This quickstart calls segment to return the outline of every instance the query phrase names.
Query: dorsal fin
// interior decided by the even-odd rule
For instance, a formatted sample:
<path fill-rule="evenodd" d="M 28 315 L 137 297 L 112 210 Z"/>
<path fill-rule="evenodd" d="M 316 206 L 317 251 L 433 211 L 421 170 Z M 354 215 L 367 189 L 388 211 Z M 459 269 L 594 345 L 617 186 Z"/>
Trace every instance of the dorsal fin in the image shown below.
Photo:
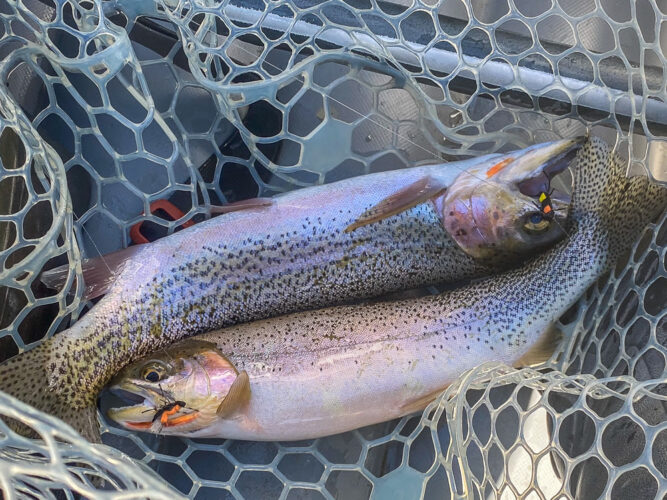
<path fill-rule="evenodd" d="M 398 191 L 384 199 L 377 204 L 360 215 L 357 220 L 346 228 L 344 232 L 350 232 L 358 228 L 389 217 L 409 209 L 424 202 L 444 192 L 446 188 L 441 182 L 429 176 L 427 176 Z"/>
<path fill-rule="evenodd" d="M 139 251 L 143 248 L 139 245 L 123 249 L 101 256 L 82 260 L 82 270 L 85 289 L 82 300 L 90 300 L 105 294 L 113 283 L 118 275 L 122 270 L 126 262 Z M 44 272 L 40 275 L 40 279 L 48 288 L 59 290 L 63 287 L 66 281 L 70 268 L 69 263 Z"/>
<path fill-rule="evenodd" d="M 237 201 L 222 205 L 212 205 L 210 209 L 211 214 L 216 215 L 245 210 L 248 210 L 262 208 L 270 206 L 274 204 L 275 200 L 271 198 L 252 198 L 250 199 Z"/>
<path fill-rule="evenodd" d="M 240 372 L 234 381 L 227 395 L 217 409 L 217 415 L 221 418 L 226 418 L 230 416 L 240 408 L 246 405 L 250 399 L 251 393 L 249 377 L 245 370 Z"/>
<path fill-rule="evenodd" d="M 518 368 L 522 367 L 539 365 L 549 360 L 564 337 L 562 332 L 552 324 L 532 347 L 513 365 Z"/>

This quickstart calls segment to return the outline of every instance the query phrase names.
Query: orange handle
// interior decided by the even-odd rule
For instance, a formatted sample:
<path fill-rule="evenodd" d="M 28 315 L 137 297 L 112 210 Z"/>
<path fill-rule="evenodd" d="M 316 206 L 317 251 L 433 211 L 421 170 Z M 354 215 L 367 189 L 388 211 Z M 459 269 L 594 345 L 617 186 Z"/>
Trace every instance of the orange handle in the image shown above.
<path fill-rule="evenodd" d="M 161 199 L 163 200 L 157 200 L 151 203 L 149 207 L 152 215 L 159 210 L 163 211 L 173 220 L 177 220 L 181 218 L 185 215 L 179 208 L 167 200 Z M 141 221 L 130 228 L 130 237 L 133 243 L 138 244 L 143 244 L 151 242 L 140 232 L 144 221 Z M 185 228 L 190 227 L 195 224 L 192 220 L 188 220 L 179 227 Z"/>

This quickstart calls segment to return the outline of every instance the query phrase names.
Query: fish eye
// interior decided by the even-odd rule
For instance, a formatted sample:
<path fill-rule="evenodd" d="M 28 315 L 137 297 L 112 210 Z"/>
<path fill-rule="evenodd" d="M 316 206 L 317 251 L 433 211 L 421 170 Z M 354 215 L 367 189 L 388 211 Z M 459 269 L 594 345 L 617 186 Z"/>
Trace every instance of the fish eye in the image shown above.
<path fill-rule="evenodd" d="M 141 378 L 149 382 L 154 383 L 158 382 L 164 378 L 165 374 L 165 368 L 155 363 L 153 363 L 148 365 L 142 370 L 141 374 Z"/>
<path fill-rule="evenodd" d="M 526 221 L 523 227 L 528 232 L 534 233 L 543 232 L 547 230 L 550 226 L 550 220 L 545 219 L 544 215 L 540 212 L 533 212 L 527 216 Z"/>

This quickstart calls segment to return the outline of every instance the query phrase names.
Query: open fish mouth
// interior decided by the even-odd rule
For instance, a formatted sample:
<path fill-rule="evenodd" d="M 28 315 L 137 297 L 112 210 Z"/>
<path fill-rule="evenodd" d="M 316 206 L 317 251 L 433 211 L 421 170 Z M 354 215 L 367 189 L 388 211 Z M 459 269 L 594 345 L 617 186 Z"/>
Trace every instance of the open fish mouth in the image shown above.
<path fill-rule="evenodd" d="M 572 144 L 567 145 L 563 151 L 546 161 L 546 165 L 544 169 L 545 175 L 550 179 L 565 170 L 571 163 L 578 153 L 581 147 L 586 141 L 589 138 L 586 136 L 578 136 L 570 141 Z"/>
<path fill-rule="evenodd" d="M 165 428 L 181 426 L 193 422 L 199 415 L 198 411 L 188 408 L 179 402 L 173 401 L 169 394 L 157 394 L 154 390 L 135 384 L 127 382 L 109 387 L 110 392 L 123 401 L 126 405 L 110 408 L 107 413 L 113 421 L 129 429 L 159 432 Z M 160 400 L 164 404 L 156 404 Z"/>
<path fill-rule="evenodd" d="M 131 391 L 118 387 L 112 387 L 109 391 L 124 402 L 127 403 L 142 404 L 146 403 L 146 398 L 140 395 L 135 392 Z"/>
<path fill-rule="evenodd" d="M 109 391 L 128 405 L 124 406 L 130 406 L 145 405 L 152 408 L 152 407 L 157 406 L 157 401 L 162 399 L 167 400 L 171 397 L 168 393 L 158 394 L 151 388 L 145 387 L 141 385 L 129 382 L 124 382 L 120 384 L 115 384 L 108 387 Z"/>
<path fill-rule="evenodd" d="M 520 182 L 518 186 L 521 193 L 526 196 L 537 197 L 540 193 L 549 191 L 550 181 L 559 174 L 563 172 L 572 162 L 578 153 L 584 143 L 588 140 L 588 136 L 579 136 L 568 141 L 564 141 L 560 148 L 552 156 L 543 159 L 543 166 L 542 171 L 543 175 L 530 178 Z M 566 203 L 570 203 L 568 198 Z"/>
<path fill-rule="evenodd" d="M 110 408 L 107 413 L 112 420 L 124 426 L 135 424 L 139 425 L 143 428 L 148 428 L 152 427 L 154 414 L 158 411 L 155 395 L 151 391 L 134 384 L 124 384 L 109 386 L 109 392 L 120 399 L 125 405 Z"/>

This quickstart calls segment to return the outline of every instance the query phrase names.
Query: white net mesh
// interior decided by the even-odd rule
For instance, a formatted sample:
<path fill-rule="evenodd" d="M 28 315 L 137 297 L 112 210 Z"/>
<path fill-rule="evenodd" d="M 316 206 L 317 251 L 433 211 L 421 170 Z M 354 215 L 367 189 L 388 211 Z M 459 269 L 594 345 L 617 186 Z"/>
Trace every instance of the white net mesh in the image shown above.
<path fill-rule="evenodd" d="M 206 218 L 211 204 L 274 193 L 364 173 L 512 149 L 545 140 L 582 133 L 587 127 L 616 146 L 633 172 L 646 170 L 657 181 L 666 182 L 667 6 L 658 0 L 421 0 L 276 0 L 141 0 L 0 0 L 0 359 L 13 356 L 63 328 L 82 311 L 79 260 L 129 245 L 129 228 L 140 220 L 153 237 L 168 233 L 187 220 Z M 549 498 L 563 494 L 587 499 L 601 492 L 622 499 L 630 487 L 634 496 L 663 497 L 667 471 L 664 387 L 649 381 L 665 374 L 667 271 L 667 221 L 645 233 L 630 259 L 601 281 L 563 321 L 571 339 L 550 365 L 571 377 L 486 366 L 469 374 L 423 416 L 304 443 L 253 443 L 173 439 L 128 433 L 103 423 L 103 440 L 156 470 L 183 493 L 203 498 L 228 495 L 250 498 L 363 498 L 399 492 L 440 496 L 452 486 L 452 495 Z M 64 480 L 63 465 L 75 472 L 87 464 L 117 489 L 140 491 L 128 468 L 106 469 L 95 449 L 76 441 L 75 463 L 61 446 L 50 446 L 51 472 L 30 483 L 31 493 L 92 487 L 90 480 Z M 45 453 L 42 445 L 12 437 L 0 441 L 0 460 L 29 472 L 30 460 L 15 461 L 16 453 Z M 72 269 L 66 286 L 55 294 L 41 285 L 36 275 L 45 267 L 69 262 Z M 151 201 L 169 198 L 185 215 L 176 222 L 148 213 Z M 624 403 L 612 414 L 597 411 L 615 399 Z M 632 376 L 612 383 L 581 376 L 581 372 L 599 377 Z M 489 380 L 507 396 L 494 404 Z M 36 419 L 34 427 L 45 433 L 55 423 Z M 2 476 L 3 491 L 24 491 Z M 591 437 L 586 450 L 576 437 L 583 432 Z M 643 446 L 620 446 L 627 435 Z M 22 409 L 9 399 L 4 407 Z M 538 433 L 540 449 L 531 446 Z"/>
<path fill-rule="evenodd" d="M 5 498 L 74 498 L 78 495 L 88 498 L 115 497 L 114 493 L 122 492 L 123 498 L 145 498 L 149 493 L 151 498 L 162 499 L 173 499 L 176 494 L 147 469 L 111 447 L 90 444 L 62 421 L 44 414 L 5 394 L 0 392 L 0 415 L 21 421 L 39 434 L 40 440 L 29 439 L 18 435 L 9 429 L 5 422 L 0 419 L 0 490 Z"/>
<path fill-rule="evenodd" d="M 517 371 L 504 366 L 483 366 L 468 373 L 449 392 L 455 396 L 445 407 L 452 434 L 452 441 L 446 451 L 445 469 L 458 498 L 558 498 L 562 496 L 582 498 L 662 498 L 667 492 L 665 461 L 667 430 L 664 411 L 667 400 L 664 383 L 657 381 L 640 382 L 630 377 L 595 378 L 589 375 L 566 376 L 557 371 L 546 374 L 528 369 Z"/>

